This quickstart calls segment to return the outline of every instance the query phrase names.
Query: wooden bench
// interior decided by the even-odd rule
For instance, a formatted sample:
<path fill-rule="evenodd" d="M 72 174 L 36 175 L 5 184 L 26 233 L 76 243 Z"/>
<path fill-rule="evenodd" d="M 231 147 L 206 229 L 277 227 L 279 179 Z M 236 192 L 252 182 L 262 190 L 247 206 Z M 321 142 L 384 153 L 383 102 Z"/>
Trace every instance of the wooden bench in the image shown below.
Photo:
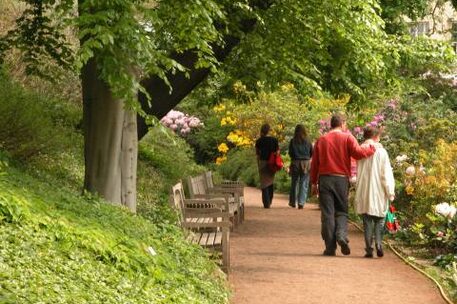
<path fill-rule="evenodd" d="M 206 179 L 205 174 L 200 174 L 200 175 L 187 178 L 187 184 L 189 191 L 190 197 L 193 199 L 211 199 L 222 198 L 226 200 L 228 204 L 228 209 L 230 216 L 231 221 L 236 225 L 241 222 L 241 211 L 240 206 L 239 193 L 229 188 L 226 189 L 222 188 L 208 188 Z"/>
<path fill-rule="evenodd" d="M 215 189 L 212 191 L 229 191 L 233 196 L 237 195 L 238 197 L 240 216 L 240 223 L 244 221 L 245 217 L 244 210 L 244 205 L 245 201 L 244 196 L 244 190 L 245 184 L 239 181 L 223 180 L 219 183 L 215 184 L 213 176 L 212 171 L 208 171 L 204 173 L 207 189 Z"/>
<path fill-rule="evenodd" d="M 230 220 L 230 215 L 228 211 L 228 202 L 224 199 L 219 198 L 205 199 L 185 199 L 183 186 L 181 181 L 172 187 L 171 202 L 172 206 L 177 210 L 181 226 L 189 232 L 187 239 L 191 242 L 199 245 L 207 249 L 222 253 L 222 270 L 228 274 L 230 266 L 230 254 L 229 239 L 231 223 Z"/>

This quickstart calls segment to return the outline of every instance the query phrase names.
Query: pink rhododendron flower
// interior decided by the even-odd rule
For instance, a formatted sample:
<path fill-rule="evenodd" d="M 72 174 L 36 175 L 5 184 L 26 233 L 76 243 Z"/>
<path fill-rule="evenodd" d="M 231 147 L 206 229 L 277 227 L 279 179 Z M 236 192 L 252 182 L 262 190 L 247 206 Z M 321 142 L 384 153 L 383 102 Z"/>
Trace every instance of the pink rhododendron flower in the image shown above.
<path fill-rule="evenodd" d="M 166 114 L 160 121 L 163 125 L 173 130 L 178 134 L 183 136 L 191 132 L 192 128 L 197 128 L 203 125 L 199 119 L 193 116 L 190 116 L 179 111 L 172 110 Z"/>

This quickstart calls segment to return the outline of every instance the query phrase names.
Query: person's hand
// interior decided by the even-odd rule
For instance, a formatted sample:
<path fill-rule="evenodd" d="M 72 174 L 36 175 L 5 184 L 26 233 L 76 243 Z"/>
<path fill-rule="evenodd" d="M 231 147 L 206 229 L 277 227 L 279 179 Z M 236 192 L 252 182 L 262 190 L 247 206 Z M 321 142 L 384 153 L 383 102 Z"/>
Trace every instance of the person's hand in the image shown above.
<path fill-rule="evenodd" d="M 390 201 L 393 202 L 395 198 L 395 195 L 390 195 L 389 198 Z"/>
<path fill-rule="evenodd" d="M 313 184 L 311 190 L 311 195 L 318 195 L 318 188 L 317 184 Z"/>

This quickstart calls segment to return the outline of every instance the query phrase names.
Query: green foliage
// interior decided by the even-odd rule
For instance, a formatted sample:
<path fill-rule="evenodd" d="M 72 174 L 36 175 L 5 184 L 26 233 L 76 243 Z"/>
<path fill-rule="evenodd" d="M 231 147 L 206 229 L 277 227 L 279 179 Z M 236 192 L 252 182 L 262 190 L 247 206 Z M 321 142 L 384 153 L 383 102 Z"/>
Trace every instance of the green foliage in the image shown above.
<path fill-rule="evenodd" d="M 259 186 L 259 180 L 256 156 L 254 149 L 244 148 L 239 148 L 231 151 L 229 153 L 227 160 L 217 167 L 217 171 L 226 179 L 233 180 L 239 180 L 243 181 L 246 185 L 253 186 Z"/>
<path fill-rule="evenodd" d="M 40 97 L 11 83 L 5 76 L 1 83 L 12 92 L 7 104 L 24 105 L 22 98 L 28 102 L 22 107 L 17 106 L 18 110 L 26 111 L 28 106 L 38 118 L 45 117 L 53 138 L 35 136 L 39 146 L 50 145 L 48 150 L 43 150 L 31 160 L 23 160 L 19 163 L 11 158 L 9 167 L 2 147 L 0 153 L 0 303 L 40 302 L 52 303 L 226 303 L 228 297 L 223 275 L 200 247 L 188 244 L 185 240 L 182 230 L 176 226 L 176 217 L 168 205 L 169 187 L 185 174 L 203 169 L 193 164 L 190 149 L 182 139 L 158 128 L 151 130 L 151 138 L 146 138 L 141 144 L 138 185 L 139 215 L 133 215 L 121 208 L 112 206 L 89 194 L 80 195 L 84 173 L 83 146 L 82 134 L 76 129 L 82 110 L 68 102 L 51 100 L 45 95 Z M 147 250 L 150 246 L 158 253 L 153 257 Z M 12 140 L 16 140 L 16 133 L 12 133 Z"/>
<path fill-rule="evenodd" d="M 203 163 L 214 162 L 218 155 L 217 146 L 222 142 L 224 142 L 227 135 L 234 128 L 229 125 L 221 126 L 220 117 L 213 115 L 212 110 L 208 110 L 206 115 L 200 117 L 207 117 L 204 121 L 204 126 L 198 129 L 187 136 L 186 140 L 191 146 L 194 150 L 194 154 L 195 158 L 198 163 Z"/>
<path fill-rule="evenodd" d="M 386 66 L 384 61 L 389 52 L 389 48 L 383 28 L 383 22 L 377 13 L 378 6 L 377 1 L 310 1 L 290 0 L 279 2 L 261 14 L 262 24 L 242 44 L 232 57 L 237 64 L 233 66 L 236 77 L 252 87 L 259 79 L 273 85 L 285 81 L 293 82 L 299 91 L 307 95 L 316 95 L 326 90 L 336 94 L 344 92 L 354 96 L 362 96 L 367 86 L 384 82 L 386 74 Z M 240 72 L 238 67 L 243 67 Z"/>
<path fill-rule="evenodd" d="M 396 38 L 393 38 L 392 45 L 396 52 L 399 59 L 399 74 L 403 76 L 419 77 L 426 73 L 433 74 L 440 72 L 450 72 L 456 67 L 456 57 L 454 51 L 449 47 L 449 43 L 442 41 L 433 40 L 427 37 L 419 37 L 415 38 L 407 35 Z"/>
<path fill-rule="evenodd" d="M 385 22 L 386 32 L 389 34 L 403 34 L 407 32 L 407 26 L 406 22 L 405 17 L 406 16 L 413 20 L 423 17 L 426 13 L 429 7 L 430 1 L 426 0 L 397 0 L 393 1 L 389 0 L 382 0 L 379 1 L 381 9 L 381 16 Z"/>
<path fill-rule="evenodd" d="M 140 141 L 139 152 L 138 207 L 137 205 L 138 213 L 156 222 L 160 222 L 173 220 L 173 214 L 171 214 L 167 204 L 169 192 L 172 186 L 179 180 L 184 178 L 204 171 L 203 167 L 196 165 L 193 159 L 193 151 L 182 137 L 179 137 L 167 128 L 159 125 L 150 129 L 147 136 Z"/>
<path fill-rule="evenodd" d="M 46 98 L 35 93 L 27 92 L 17 84 L 10 80 L 4 72 L 0 70 L 0 148 L 9 152 L 12 157 L 23 160 L 36 156 L 42 153 L 51 151 L 53 147 L 58 141 L 59 134 L 56 134 L 55 125 L 53 120 L 59 120 L 60 113 L 51 111 L 52 104 Z"/>
<path fill-rule="evenodd" d="M 227 303 L 227 293 L 222 283 L 222 277 L 213 263 L 209 263 L 201 247 L 187 244 L 180 229 L 172 224 L 155 225 L 121 208 L 109 205 L 92 196 L 82 197 L 63 188 L 57 189 L 54 184 L 40 181 L 10 167 L 0 181 L 1 204 L 0 237 L 0 302 L 5 303 L 32 302 L 53 303 L 120 303 Z M 148 251 L 149 246 L 158 254 L 153 255 Z"/>
<path fill-rule="evenodd" d="M 69 69 L 73 60 L 73 50 L 64 33 L 68 23 L 67 15 L 73 10 L 73 0 L 64 0 L 60 1 L 46 0 L 39 1 L 29 0 L 25 0 L 27 7 L 23 12 L 21 18 L 16 19 L 16 27 L 8 32 L 0 41 L 0 64 L 3 60 L 5 51 L 14 46 L 22 53 L 27 73 L 34 74 L 52 80 L 52 65 L 41 64 L 43 61 L 51 63 L 54 62 Z"/>
<path fill-rule="evenodd" d="M 185 67 L 177 63 L 175 55 L 191 49 L 196 57 L 195 67 L 215 68 L 216 61 L 213 51 L 213 46 L 222 45 L 222 36 L 229 26 L 235 36 L 241 25 L 234 22 L 228 25 L 226 17 L 229 12 L 239 21 L 238 17 L 250 15 L 250 8 L 245 1 L 215 1 L 211 0 L 189 1 L 184 4 L 180 1 L 164 1 L 152 2 L 148 0 L 130 1 L 80 1 L 72 0 L 58 1 L 46 0 L 44 1 L 25 1 L 30 5 L 17 20 L 16 27 L 0 39 L 0 52 L 2 58 L 7 50 L 14 48 L 19 50 L 27 67 L 27 72 L 51 78 L 52 66 L 56 64 L 67 67 L 72 66 L 79 70 L 91 59 L 96 59 L 100 75 L 109 85 L 115 96 L 127 101 L 132 106 L 139 110 L 136 100 L 138 90 L 144 91 L 140 83 L 140 78 L 149 74 L 156 75 L 167 81 L 165 74 L 170 71 L 184 71 L 192 66 Z M 70 46 L 72 38 L 71 31 L 78 32 L 80 42 L 78 49 Z M 79 14 L 74 14 L 76 6 Z"/>

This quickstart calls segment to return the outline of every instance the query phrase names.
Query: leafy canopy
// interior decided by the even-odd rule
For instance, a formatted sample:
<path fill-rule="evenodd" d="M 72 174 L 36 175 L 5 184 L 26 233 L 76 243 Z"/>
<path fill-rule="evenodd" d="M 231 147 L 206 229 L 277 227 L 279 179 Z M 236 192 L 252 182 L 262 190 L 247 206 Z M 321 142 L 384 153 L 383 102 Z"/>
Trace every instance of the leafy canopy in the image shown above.
<path fill-rule="evenodd" d="M 20 50 L 28 72 L 44 76 L 52 75 L 52 67 L 43 63 L 54 63 L 79 70 L 91 59 L 95 59 L 100 69 L 100 75 L 110 86 L 115 96 L 131 101 L 135 101 L 138 90 L 142 90 L 140 83 L 142 76 L 150 74 L 157 75 L 166 80 L 165 72 L 170 71 L 186 71 L 186 67 L 177 63 L 172 54 L 192 50 L 197 59 L 195 66 L 215 68 L 217 62 L 214 55 L 213 46 L 223 44 L 222 35 L 236 26 L 227 24 L 228 12 L 238 15 L 250 14 L 246 1 L 224 1 L 202 0 L 187 1 L 169 0 L 165 1 L 135 0 L 98 1 L 88 0 L 42 0 L 26 0 L 27 8 L 17 22 L 16 27 L 0 40 L 0 55 L 13 46 Z M 69 33 L 77 32 L 77 39 Z"/>
<path fill-rule="evenodd" d="M 274 88 L 284 82 L 292 82 L 302 94 L 317 95 L 323 91 L 335 94 L 347 93 L 357 100 L 363 101 L 370 90 L 375 91 L 397 81 L 403 70 L 405 42 L 396 36 L 387 34 L 394 31 L 385 28 L 403 14 L 413 17 L 420 17 L 428 4 L 427 0 L 415 1 L 405 0 L 393 2 L 370 0 L 335 0 L 329 1 L 307 0 L 258 1 L 252 0 L 193 0 L 189 1 L 169 0 L 118 0 L 114 1 L 74 0 L 25 0 L 28 6 L 21 18 L 17 19 L 17 27 L 0 40 L 0 53 L 15 45 L 22 52 L 29 71 L 50 76 L 52 65 L 41 63 L 53 61 L 65 66 L 74 67 L 78 70 L 91 59 L 95 59 L 101 76 L 111 88 L 115 96 L 125 99 L 139 110 L 135 101 L 139 90 L 145 92 L 139 81 L 147 75 L 157 75 L 167 82 L 167 73 L 185 72 L 194 68 L 208 68 L 215 70 L 219 65 L 214 49 L 226 45 L 228 37 L 238 39 L 243 38 L 240 46 L 234 50 L 226 64 L 229 78 L 238 79 L 252 88 L 259 80 Z M 409 66 L 418 66 L 427 60 L 427 52 L 444 52 L 433 43 L 419 45 L 422 49 L 407 58 Z M 186 51 L 191 51 L 197 59 L 191 66 L 179 64 L 175 58 Z M 254 21 L 258 24 L 250 34 L 244 34 L 243 29 Z M 442 68 L 450 65 L 447 54 L 441 65 L 434 65 Z M 77 32 L 78 41 L 71 41 L 69 33 Z"/>

